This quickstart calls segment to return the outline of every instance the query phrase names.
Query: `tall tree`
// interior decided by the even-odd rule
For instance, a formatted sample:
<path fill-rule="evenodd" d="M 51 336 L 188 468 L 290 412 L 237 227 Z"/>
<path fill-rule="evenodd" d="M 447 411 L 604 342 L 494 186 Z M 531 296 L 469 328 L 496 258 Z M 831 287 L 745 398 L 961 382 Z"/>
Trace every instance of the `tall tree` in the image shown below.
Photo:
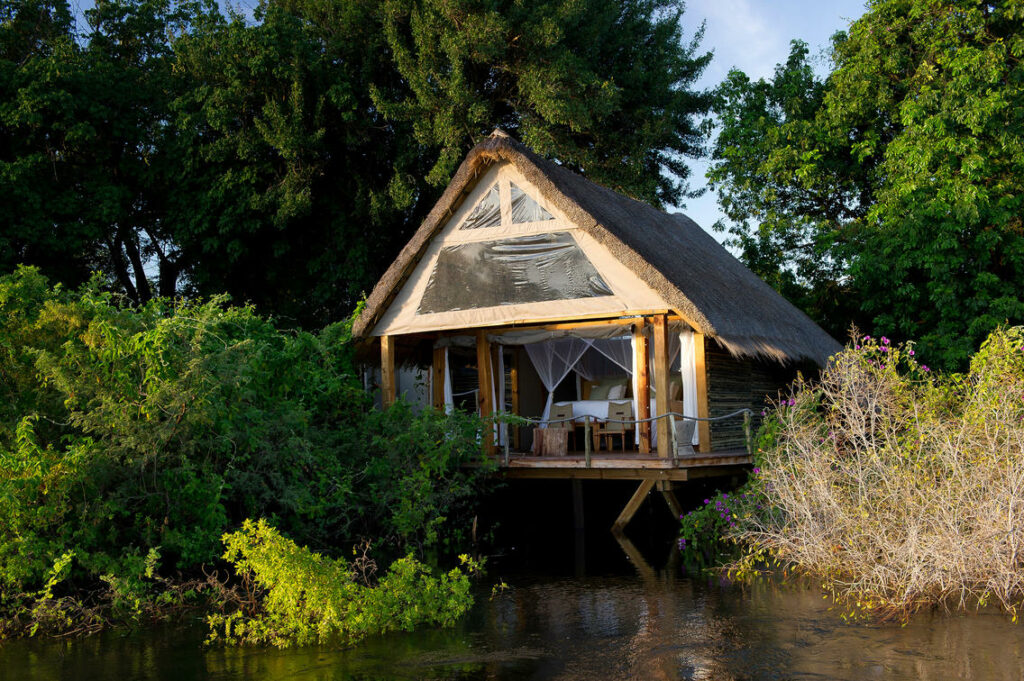
<path fill-rule="evenodd" d="M 691 89 L 711 55 L 698 53 L 698 36 L 683 42 L 680 0 L 589 0 L 405 2 L 386 0 L 263 0 L 252 19 L 220 16 L 205 0 L 100 0 L 85 14 L 89 28 L 77 32 L 63 0 L 11 0 L 10 25 L 30 27 L 38 37 L 27 41 L 5 23 L 0 56 L 0 188 L 20 201 L 0 208 L 0 233 L 14 235 L 0 264 L 53 262 L 70 268 L 68 276 L 44 266 L 46 273 L 75 282 L 99 265 L 137 302 L 157 293 L 227 293 L 298 324 L 319 324 L 345 314 L 382 273 L 440 194 L 460 158 L 496 126 L 502 126 L 543 153 L 605 184 L 645 200 L 673 204 L 689 196 L 687 158 L 702 154 L 709 95 Z"/>
<path fill-rule="evenodd" d="M 8 272 L 21 262 L 34 263 L 58 280 L 77 286 L 100 261 L 99 248 L 101 237 L 97 228 L 78 219 L 79 196 L 72 184 L 73 158 L 87 131 L 81 120 L 85 108 L 79 78 L 82 72 L 81 55 L 74 38 L 74 24 L 67 2 L 44 0 L 6 0 L 0 3 L 0 196 L 4 197 L 0 204 L 0 271 Z"/>
<path fill-rule="evenodd" d="M 918 340 L 925 352 L 950 368 L 961 368 L 976 345 L 999 323 L 1024 321 L 1024 243 L 1020 219 L 1024 191 L 1024 67 L 1024 2 L 981 3 L 965 0 L 873 0 L 864 16 L 833 41 L 833 69 L 818 94 L 805 99 L 813 111 L 774 120 L 778 127 L 759 141 L 750 136 L 752 113 L 738 117 L 736 103 L 756 90 L 779 83 L 744 83 L 736 73 L 721 90 L 719 113 L 730 136 L 719 140 L 714 178 L 725 187 L 735 226 L 759 256 L 780 243 L 803 242 L 831 257 L 823 261 L 838 266 L 818 283 L 811 276 L 799 282 L 813 299 L 816 286 L 828 285 L 844 289 L 863 328 Z M 779 269 L 800 272 L 802 253 L 798 248 L 777 259 Z M 767 186 L 813 199 L 773 202 L 780 194 Z M 766 180 L 760 187 L 748 181 L 757 175 Z M 801 97 L 815 91 L 807 85 Z"/>
<path fill-rule="evenodd" d="M 185 152 L 175 217 L 177 241 L 192 267 L 189 274 L 193 289 L 203 293 L 223 291 L 298 323 L 318 323 L 339 317 L 352 307 L 380 271 L 421 210 L 407 191 L 396 189 L 396 177 L 421 175 L 425 151 L 409 149 L 409 133 L 385 121 L 370 97 L 371 86 L 386 91 L 399 85 L 379 32 L 375 3 L 362 1 L 324 3 L 313 0 L 282 0 L 261 4 L 252 24 L 240 16 L 178 42 L 179 66 L 194 76 L 197 86 L 175 102 L 176 119 Z"/>
<path fill-rule="evenodd" d="M 496 126 L 502 126 L 541 152 L 639 198 L 674 203 L 685 197 L 686 157 L 702 153 L 701 117 L 709 110 L 709 96 L 689 89 L 711 55 L 696 55 L 696 40 L 683 44 L 679 27 L 682 3 L 654 1 L 436 2 L 269 0 L 258 7 L 255 25 L 239 19 L 179 42 L 179 59 L 201 84 L 178 102 L 179 127 L 193 139 L 182 180 L 188 202 L 178 241 L 195 265 L 191 277 L 199 291 L 225 291 L 304 324 L 337 317 L 373 285 L 435 201 L 463 155 Z"/>
<path fill-rule="evenodd" d="M 417 142 L 439 153 L 427 179 L 433 185 L 444 185 L 469 146 L 495 126 L 503 127 L 539 153 L 554 158 L 605 185 L 644 200 L 672 205 L 694 194 L 685 183 L 690 171 L 684 159 L 702 156 L 706 129 L 701 118 L 711 105 L 708 94 L 691 89 L 712 56 L 698 51 L 702 30 L 686 42 L 681 31 L 682 2 L 675 0 L 553 0 L 525 3 L 512 1 L 481 3 L 477 0 L 385 0 L 382 4 L 383 29 L 397 68 L 410 90 L 394 103 L 378 95 L 377 102 L 389 118 L 412 124 Z"/>
<path fill-rule="evenodd" d="M 9 268 L 20 261 L 35 264 L 70 285 L 83 280 L 91 269 L 104 269 L 135 302 L 143 302 L 157 293 L 174 294 L 181 265 L 177 258 L 174 239 L 166 221 L 168 197 L 175 191 L 174 174 L 177 165 L 170 104 L 188 85 L 182 74 L 175 71 L 171 40 L 217 13 L 213 6 L 187 0 L 99 0 L 84 13 L 87 29 L 76 28 L 66 2 L 49 3 L 38 0 L 15 0 L 5 5 L 0 42 L 0 190 L 9 199 L 0 210 L 0 265 Z"/>

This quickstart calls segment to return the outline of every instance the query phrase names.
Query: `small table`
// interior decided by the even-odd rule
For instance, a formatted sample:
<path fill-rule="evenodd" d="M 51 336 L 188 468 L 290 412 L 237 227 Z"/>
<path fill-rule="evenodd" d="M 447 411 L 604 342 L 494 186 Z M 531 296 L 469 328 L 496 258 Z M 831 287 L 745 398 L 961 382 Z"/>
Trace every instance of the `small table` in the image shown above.
<path fill-rule="evenodd" d="M 563 428 L 533 428 L 533 454 L 537 456 L 567 456 L 568 430 Z"/>

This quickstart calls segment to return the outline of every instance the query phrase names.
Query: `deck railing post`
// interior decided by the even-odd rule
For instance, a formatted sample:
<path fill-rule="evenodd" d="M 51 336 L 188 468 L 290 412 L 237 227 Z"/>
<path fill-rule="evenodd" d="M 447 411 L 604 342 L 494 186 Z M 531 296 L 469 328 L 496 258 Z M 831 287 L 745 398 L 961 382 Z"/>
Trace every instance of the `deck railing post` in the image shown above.
<path fill-rule="evenodd" d="M 586 468 L 591 468 L 591 431 L 590 414 L 584 416 L 584 428 L 585 446 L 584 450 L 585 456 L 585 462 Z"/>
<path fill-rule="evenodd" d="M 744 413 L 744 429 L 746 449 L 748 456 L 752 456 L 752 448 L 753 450 L 751 432 L 751 411 L 747 409 Z"/>
<path fill-rule="evenodd" d="M 676 439 L 677 434 L 676 432 L 675 415 L 671 412 L 668 416 L 669 424 L 669 432 L 671 436 L 670 449 L 670 458 L 674 464 L 677 458 L 678 450 Z"/>

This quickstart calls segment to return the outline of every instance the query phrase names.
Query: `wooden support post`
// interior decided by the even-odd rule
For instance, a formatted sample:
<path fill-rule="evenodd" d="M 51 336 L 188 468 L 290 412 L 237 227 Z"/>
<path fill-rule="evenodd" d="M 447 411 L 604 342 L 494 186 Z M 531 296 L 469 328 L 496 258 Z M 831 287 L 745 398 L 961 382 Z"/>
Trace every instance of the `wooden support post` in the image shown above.
<path fill-rule="evenodd" d="M 611 531 L 616 534 L 621 533 L 631 520 L 646 498 L 648 494 L 654 486 L 655 480 L 650 479 L 642 481 L 612 526 Z"/>
<path fill-rule="evenodd" d="M 696 382 L 697 416 L 705 419 L 710 417 L 707 373 L 705 355 L 705 336 L 700 333 L 694 332 L 694 345 Z M 696 451 L 703 453 L 712 452 L 710 421 L 698 421 L 698 435 L 699 443 Z"/>
<path fill-rule="evenodd" d="M 644 332 L 645 319 L 634 327 L 633 338 L 634 351 L 636 355 L 637 381 L 637 410 L 636 418 L 642 420 L 650 417 L 650 385 L 648 368 L 649 364 L 646 339 Z M 640 432 L 639 453 L 650 453 L 651 429 L 649 422 L 640 424 Z"/>
<path fill-rule="evenodd" d="M 395 348 L 394 337 L 389 335 L 385 335 L 381 337 L 381 389 L 382 405 L 386 408 L 393 404 L 396 400 Z"/>
<path fill-rule="evenodd" d="M 653 318 L 653 329 L 655 396 L 655 405 L 656 415 L 666 414 L 669 410 L 669 366 L 668 343 L 668 321 L 666 315 L 659 315 Z M 657 421 L 657 448 L 659 456 L 663 458 L 670 458 L 672 445 L 668 418 L 662 418 Z"/>
<path fill-rule="evenodd" d="M 584 530 L 585 526 L 584 519 L 584 505 L 582 487 L 582 480 L 578 479 L 571 480 L 573 499 L 574 525 L 574 529 L 578 531 Z"/>
<path fill-rule="evenodd" d="M 657 482 L 657 489 L 661 492 L 670 512 L 672 513 L 674 519 L 677 520 L 684 514 L 683 508 L 676 497 L 673 490 L 672 483 L 670 480 L 661 480 Z"/>
<path fill-rule="evenodd" d="M 511 413 L 518 415 L 520 414 L 519 396 L 519 373 L 518 369 L 519 361 L 519 350 L 514 348 L 512 354 L 512 364 L 510 370 L 511 394 Z M 520 451 L 520 427 L 513 427 L 512 440 L 513 447 L 516 451 Z"/>
<path fill-rule="evenodd" d="M 490 418 L 494 411 L 492 395 L 492 379 L 493 381 L 490 345 L 485 331 L 481 330 L 477 332 L 476 342 L 477 352 L 479 414 L 484 419 Z M 484 448 L 489 455 L 494 453 L 494 437 L 493 428 L 485 427 L 482 435 Z"/>
<path fill-rule="evenodd" d="M 447 368 L 445 358 L 445 348 L 434 348 L 432 362 L 432 402 L 435 409 L 442 410 L 445 408 L 444 392 L 445 378 L 447 374 Z"/>

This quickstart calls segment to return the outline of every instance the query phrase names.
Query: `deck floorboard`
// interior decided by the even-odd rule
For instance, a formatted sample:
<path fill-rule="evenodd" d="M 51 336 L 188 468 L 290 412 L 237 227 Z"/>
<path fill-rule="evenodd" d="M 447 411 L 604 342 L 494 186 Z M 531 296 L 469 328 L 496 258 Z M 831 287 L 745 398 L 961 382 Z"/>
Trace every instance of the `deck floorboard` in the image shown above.
<path fill-rule="evenodd" d="M 643 480 L 648 479 L 677 480 L 735 474 L 751 464 L 752 460 L 745 450 L 739 449 L 708 453 L 702 453 L 673 460 L 647 454 L 597 453 L 591 454 L 589 467 L 584 452 L 571 452 L 564 456 L 538 456 L 528 453 L 510 453 L 507 464 L 502 456 L 498 456 L 499 472 L 508 478 L 574 478 Z"/>

